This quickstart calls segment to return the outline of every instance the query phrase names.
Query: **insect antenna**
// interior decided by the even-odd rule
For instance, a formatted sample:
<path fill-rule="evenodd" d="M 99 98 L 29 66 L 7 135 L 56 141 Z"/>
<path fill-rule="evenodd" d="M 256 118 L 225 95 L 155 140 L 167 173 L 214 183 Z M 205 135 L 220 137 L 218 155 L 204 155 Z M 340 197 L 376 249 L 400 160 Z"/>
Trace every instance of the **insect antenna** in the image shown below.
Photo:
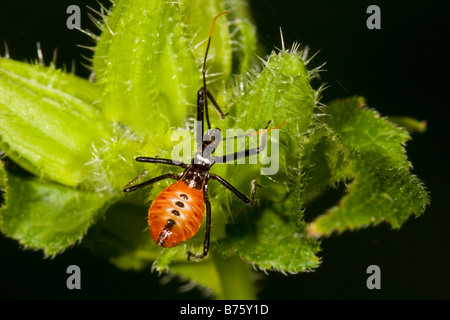
<path fill-rule="evenodd" d="M 213 32 L 216 20 L 217 20 L 217 18 L 225 14 L 227 14 L 230 12 L 226 11 L 219 14 L 214 18 L 210 32 L 208 40 L 204 58 L 203 63 L 202 71 L 203 81 L 203 88 L 205 89 L 204 98 L 205 98 L 204 101 L 206 101 L 206 63 L 209 50 Z"/>
<path fill-rule="evenodd" d="M 203 62 L 202 70 L 203 90 L 203 108 L 205 115 L 208 127 L 208 129 L 211 129 L 207 105 L 207 98 L 211 99 L 211 101 L 219 114 L 222 120 L 223 120 L 225 115 L 222 112 L 218 106 L 212 95 L 208 92 L 207 88 L 206 79 L 206 66 L 207 58 L 214 29 L 215 23 L 218 17 L 219 17 L 230 12 L 226 11 L 219 14 L 215 17 L 213 21 L 208 39 L 207 45 Z M 200 120 L 203 121 L 203 119 Z"/>

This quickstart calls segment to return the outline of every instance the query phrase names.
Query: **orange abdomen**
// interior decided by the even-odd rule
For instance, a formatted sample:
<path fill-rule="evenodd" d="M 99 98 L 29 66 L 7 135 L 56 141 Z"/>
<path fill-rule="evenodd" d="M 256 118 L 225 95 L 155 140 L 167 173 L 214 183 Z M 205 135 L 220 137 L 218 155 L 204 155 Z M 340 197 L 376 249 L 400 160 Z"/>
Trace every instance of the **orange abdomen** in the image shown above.
<path fill-rule="evenodd" d="M 158 245 L 167 248 L 176 246 L 194 236 L 197 232 L 202 224 L 204 212 L 204 200 L 202 190 L 198 190 L 190 187 L 182 181 L 178 181 L 164 189 L 153 201 L 148 214 L 148 221 L 152 240 Z"/>

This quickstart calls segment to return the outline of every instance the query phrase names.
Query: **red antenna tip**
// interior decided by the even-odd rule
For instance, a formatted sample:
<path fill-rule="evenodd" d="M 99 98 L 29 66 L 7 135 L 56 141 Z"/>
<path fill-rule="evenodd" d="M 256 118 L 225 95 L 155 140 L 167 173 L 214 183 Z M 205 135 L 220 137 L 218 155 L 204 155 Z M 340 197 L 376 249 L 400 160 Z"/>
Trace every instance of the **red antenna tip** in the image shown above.
<path fill-rule="evenodd" d="M 225 11 L 221 13 L 216 16 L 213 21 L 209 37 L 210 39 L 212 36 L 215 24 L 217 18 L 225 14 L 229 14 L 231 12 Z"/>

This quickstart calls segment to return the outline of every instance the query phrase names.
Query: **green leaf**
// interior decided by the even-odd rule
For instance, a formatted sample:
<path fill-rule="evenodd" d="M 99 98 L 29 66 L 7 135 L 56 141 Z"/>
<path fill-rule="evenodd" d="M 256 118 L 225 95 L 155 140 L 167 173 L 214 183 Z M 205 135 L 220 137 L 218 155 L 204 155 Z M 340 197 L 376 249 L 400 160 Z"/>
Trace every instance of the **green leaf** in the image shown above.
<path fill-rule="evenodd" d="M 95 253 L 108 259 L 119 268 L 126 270 L 132 269 L 136 270 L 140 270 L 148 266 L 160 256 L 163 249 L 154 244 L 150 237 L 147 225 L 147 214 L 148 208 L 127 204 L 119 204 L 110 208 L 105 215 L 105 218 L 98 222 L 94 229 L 93 227 L 83 241 L 83 245 Z"/>
<path fill-rule="evenodd" d="M 89 231 L 82 244 L 122 269 L 142 269 L 150 266 L 159 273 L 167 271 L 213 290 L 218 298 L 254 298 L 250 264 L 262 269 L 296 273 L 318 267 L 319 242 L 307 234 L 320 235 L 373 225 L 385 220 L 397 228 L 412 215 L 419 216 L 429 202 L 428 194 L 420 180 L 409 172 L 411 165 L 405 155 L 404 144 L 410 138 L 408 133 L 366 107 L 363 98 L 336 100 L 327 108 L 318 108 L 321 89 L 313 89 L 310 83 L 319 70 L 308 70 L 307 63 L 297 45 L 269 55 L 262 68 L 255 65 L 254 51 L 258 49 L 256 32 L 246 2 L 231 0 L 200 0 L 169 2 L 162 0 L 116 0 L 111 11 L 105 9 L 101 35 L 94 52 L 95 84 L 47 67 L 29 65 L 4 59 L 0 59 L 0 147 L 9 158 L 36 176 L 23 175 L 0 168 L 0 178 L 6 201 L 0 211 L 0 230 L 27 247 L 43 249 L 46 255 L 54 255 L 80 240 Z M 172 133 L 179 128 L 187 128 L 190 137 L 182 145 L 192 142 L 197 90 L 202 86 L 201 69 L 212 19 L 225 10 L 232 12 L 217 21 L 207 63 L 208 88 L 228 117 L 222 122 L 214 112 L 210 112 L 212 125 L 228 135 L 227 129 L 260 130 L 271 120 L 268 144 L 264 152 L 241 163 L 216 164 L 211 171 L 223 177 L 246 195 L 250 195 L 250 181 L 257 179 L 259 206 L 249 208 L 216 181 L 207 186 L 212 207 L 211 253 L 202 263 L 186 262 L 186 250 L 199 252 L 202 248 L 205 224 L 195 236 L 178 247 L 164 250 L 152 242 L 148 233 L 147 214 L 149 203 L 170 181 L 163 181 L 139 192 L 125 195 L 122 191 L 125 184 L 145 170 L 140 182 L 168 171 L 179 172 L 171 167 L 135 162 L 135 156 L 170 158 L 172 149 L 180 141 L 171 141 Z M 327 189 L 341 183 L 348 185 L 347 191 L 338 204 L 307 226 L 303 214 L 310 202 Z M 223 140 L 215 155 L 227 154 L 229 145 L 235 151 L 234 140 Z M 396 121 L 413 130 L 420 130 L 420 124 L 404 118 Z M 248 139 L 264 136 L 260 132 Z"/>
<path fill-rule="evenodd" d="M 95 227 L 90 230 L 83 240 L 83 245 L 97 254 L 106 258 L 112 263 L 123 270 L 142 270 L 151 266 L 153 270 L 163 273 L 169 272 L 169 278 L 175 275 L 186 281 L 190 281 L 191 285 L 186 286 L 196 285 L 205 288 L 206 292 L 211 293 L 217 298 L 238 299 L 255 299 L 250 266 L 238 257 L 224 258 L 219 254 L 212 253 L 208 259 L 199 263 L 187 262 L 186 257 L 186 250 L 184 245 L 169 249 L 164 249 L 159 247 L 151 241 L 146 223 L 148 209 L 143 207 L 128 205 L 115 205 L 107 212 L 104 219 L 100 220 Z"/>
<path fill-rule="evenodd" d="M 31 177 L 23 177 L 5 171 L 2 163 L 0 169 L 0 187 L 4 193 L 4 203 L 0 210 L 0 228 L 4 234 L 17 240 L 26 247 L 34 249 L 42 249 L 46 256 L 52 256 L 66 249 L 81 240 L 89 227 L 96 223 L 97 219 L 101 216 L 113 200 L 110 194 L 105 194 L 88 192 L 44 181 Z"/>
<path fill-rule="evenodd" d="M 232 55 L 232 74 L 244 77 L 257 63 L 257 55 L 263 56 L 265 53 L 263 48 L 259 45 L 257 37 L 256 27 L 253 21 L 249 4 L 245 1 L 227 0 L 224 8 L 230 12 L 227 17 L 230 28 L 230 33 L 233 57 Z"/>
<path fill-rule="evenodd" d="M 231 254 L 237 251 L 239 255 L 251 263 L 257 265 L 260 269 L 294 273 L 308 270 L 316 267 L 319 263 L 319 259 L 316 255 L 319 250 L 319 245 L 317 241 L 307 236 L 305 232 L 306 223 L 302 221 L 300 213 L 292 214 L 292 204 L 284 204 L 271 207 L 264 206 L 264 209 L 254 210 L 244 219 L 236 222 L 227 228 L 227 238 L 221 240 L 218 244 L 221 250 L 225 253 Z"/>
<path fill-rule="evenodd" d="M 187 31 L 191 38 L 191 42 L 193 46 L 192 51 L 198 67 L 195 75 L 190 79 L 201 79 L 199 71 L 200 67 L 203 63 L 206 47 L 206 39 L 208 39 L 213 18 L 226 10 L 232 11 L 236 5 L 231 1 L 217 1 L 191 0 L 184 2 L 187 12 L 183 19 L 187 27 Z M 216 85 L 217 80 L 226 80 L 231 76 L 232 70 L 232 61 L 233 55 L 231 37 L 232 30 L 234 23 L 233 18 L 230 14 L 221 17 L 216 21 L 207 63 L 207 76 L 209 79 L 213 75 L 219 75 L 218 79 L 212 83 L 212 90 L 220 87 L 223 91 L 223 86 Z M 200 89 L 200 85 L 196 89 Z"/>
<path fill-rule="evenodd" d="M 293 192 L 296 196 L 295 203 L 299 211 L 307 207 L 308 203 L 330 186 L 334 186 L 341 182 L 345 182 L 352 179 L 351 161 L 349 158 L 349 150 L 345 148 L 335 132 L 326 125 L 319 124 L 306 135 L 303 138 L 300 143 L 301 147 L 300 155 L 301 154 L 298 180 Z"/>
<path fill-rule="evenodd" d="M 250 300 L 256 298 L 253 287 L 253 283 L 251 266 L 236 256 L 225 258 L 216 253 L 212 253 L 211 258 L 205 261 L 199 263 L 179 262 L 170 267 L 170 272 L 177 275 L 183 279 L 190 280 L 195 284 L 205 288 L 208 292 L 212 291 L 216 299 Z"/>
<path fill-rule="evenodd" d="M 136 145 L 136 155 L 142 155 L 168 157 L 169 137 L 165 120 L 151 121 L 148 116 L 161 116 L 176 127 L 181 122 L 174 117 L 187 116 L 186 100 L 189 94 L 195 100 L 194 92 L 201 86 L 201 82 L 194 86 L 192 79 L 200 79 L 199 67 L 204 55 L 205 45 L 196 46 L 192 56 L 181 59 L 168 53 L 179 52 L 178 46 L 187 45 L 186 39 L 191 37 L 190 44 L 198 44 L 207 38 L 213 16 L 224 10 L 219 2 L 178 3 L 168 7 L 157 1 L 151 3 L 121 1 L 114 7 L 111 16 L 106 17 L 109 27 L 114 26 L 114 38 L 106 27 L 98 45 L 96 71 L 98 80 L 104 88 L 103 95 L 105 103 L 101 105 L 108 117 L 114 121 L 119 120 L 145 137 L 150 137 L 143 150 Z M 211 120 L 225 132 L 227 127 L 260 129 L 270 120 L 276 125 L 286 122 L 282 129 L 281 136 L 284 142 L 280 157 L 281 166 L 274 154 L 273 159 L 278 175 L 263 179 L 260 197 L 281 200 L 285 197 L 288 188 L 284 183 L 287 167 L 293 174 L 298 165 L 299 157 L 295 151 L 300 149 L 297 137 L 305 133 L 310 125 L 317 102 L 317 94 L 309 84 L 312 75 L 306 68 L 300 53 L 284 51 L 270 56 L 261 75 L 245 82 L 245 90 L 241 98 L 223 110 L 231 113 L 226 122 Z M 225 18 L 232 22 L 231 33 L 236 41 L 249 41 L 232 57 L 229 44 L 230 32 L 221 19 L 216 24 L 210 55 L 215 57 L 208 62 L 208 73 L 220 72 L 225 80 L 232 71 L 232 61 L 248 63 L 240 69 L 249 68 L 251 52 L 255 47 L 254 28 L 249 25 L 250 18 L 237 19 L 233 11 Z M 225 237 L 225 227 L 230 218 L 230 212 L 234 215 L 246 210 L 246 206 L 235 199 L 230 203 L 234 196 L 230 193 L 219 189 L 219 185 L 211 183 L 210 196 L 212 200 L 214 228 L 211 237 L 213 241 Z M 216 165 L 214 171 L 234 183 L 241 191 L 250 190 L 250 182 L 260 175 L 261 164 L 235 165 Z M 122 145 L 112 143 L 105 151 L 99 150 L 100 166 L 113 181 L 126 172 L 125 163 L 112 155 L 119 154 L 127 160 L 132 158 L 125 150 L 130 148 L 128 144 Z M 155 267 L 161 271 L 181 256 L 175 250 L 163 250 L 164 254 L 156 262 Z M 137 264 L 129 263 L 130 267 L 137 267 L 151 259 L 139 258 L 137 252 L 146 252 L 146 247 L 143 242 L 140 246 L 130 245 L 130 254 L 137 258 Z M 180 77 L 179 69 L 160 68 L 165 62 L 185 71 L 184 64 L 192 64 L 192 74 L 185 73 Z M 188 242 L 188 246 L 201 247 L 204 233 L 202 228 L 194 238 Z M 241 4 L 231 1 L 226 3 L 225 9 L 233 8 L 248 15 L 248 10 Z M 158 34 L 158 38 L 151 41 L 136 41 L 136 35 L 145 31 L 150 36 Z M 159 173 L 157 166 L 146 166 L 149 177 Z M 187 4 L 185 15 L 180 15 L 180 9 Z M 139 13 L 140 17 L 139 23 L 131 24 Z M 150 198 L 154 197 L 161 188 L 151 192 Z M 100 58 L 104 55 L 108 56 L 105 64 Z M 171 16 L 172 20 L 167 23 L 166 16 Z M 114 181 L 113 186 L 119 187 L 120 183 Z M 134 84 L 126 89 L 121 86 Z M 144 113 L 146 117 L 135 117 Z M 273 136 L 274 145 L 278 139 Z M 145 15 L 141 14 L 145 6 Z M 190 27 L 183 28 L 183 23 Z"/>
<path fill-rule="evenodd" d="M 241 191 L 250 190 L 250 182 L 255 178 L 262 187 L 258 189 L 258 198 L 278 202 L 286 201 L 288 187 L 294 185 L 296 181 L 289 178 L 297 177 L 296 171 L 299 165 L 301 136 L 305 135 L 313 120 L 313 111 L 316 106 L 317 93 L 310 86 L 311 75 L 307 70 L 298 52 L 282 51 L 278 54 L 273 53 L 269 58 L 263 71 L 248 88 L 246 92 L 236 104 L 231 106 L 230 112 L 238 114 L 242 110 L 242 115 L 236 119 L 232 126 L 248 128 L 261 128 L 262 119 L 272 120 L 277 124 L 286 123 L 281 127 L 279 137 L 274 137 L 272 132 L 267 154 L 262 154 L 263 160 L 251 164 L 252 159 L 246 160 L 246 164 L 216 164 L 213 171 L 228 180 Z M 214 228 L 211 236 L 212 240 L 218 239 L 220 250 L 225 250 L 228 254 L 237 251 L 249 261 L 263 269 L 273 269 L 289 272 L 300 272 L 316 266 L 319 260 L 315 255 L 319 246 L 311 239 L 307 239 L 301 211 L 293 211 L 291 207 L 283 208 L 289 212 L 285 219 L 298 220 L 298 226 L 293 226 L 289 221 L 279 220 L 272 211 L 266 212 L 266 207 L 255 210 L 265 217 L 270 216 L 269 224 L 274 223 L 288 238 L 273 239 L 271 250 L 267 247 L 272 238 L 265 242 L 253 238 L 255 233 L 266 234 L 267 222 L 264 218 L 260 224 L 256 223 L 250 230 L 241 231 L 246 235 L 240 238 L 226 226 L 231 222 L 241 221 L 242 216 L 246 217 L 244 226 L 255 219 L 246 215 L 250 211 L 260 216 L 229 192 L 211 183 L 211 193 Z M 266 176 L 261 176 L 262 161 L 266 161 L 270 155 L 275 172 Z M 293 259 L 278 245 L 294 238 L 301 240 L 293 240 L 288 250 L 298 252 L 298 259 Z M 273 148 L 277 143 L 281 143 L 280 150 Z M 268 256 L 261 256 L 260 252 L 265 252 Z M 279 262 L 276 257 L 282 257 Z M 203 234 L 201 229 L 199 235 Z"/>
<path fill-rule="evenodd" d="M 172 264 L 169 273 L 166 277 L 170 278 L 177 277 L 183 281 L 189 281 L 184 286 L 188 288 L 199 287 L 204 289 L 205 296 L 213 296 L 217 298 L 223 298 L 223 290 L 221 280 L 221 275 L 218 273 L 217 266 L 212 258 L 210 258 L 205 261 L 197 263 L 188 262 L 186 261 Z"/>
<path fill-rule="evenodd" d="M 370 225 L 376 225 L 383 221 L 390 223 L 394 228 L 398 228 L 413 214 L 417 216 L 421 215 L 429 203 L 428 194 L 420 180 L 409 172 L 410 164 L 407 159 L 403 145 L 410 137 L 404 129 L 397 127 L 385 119 L 380 117 L 378 113 L 366 107 L 363 98 L 357 98 L 338 100 L 330 103 L 329 116 L 325 118 L 328 124 L 336 133 L 330 132 L 329 138 L 334 142 L 322 151 L 322 154 L 329 154 L 325 161 L 332 157 L 337 157 L 336 147 L 341 149 L 345 165 L 341 166 L 341 181 L 347 182 L 353 180 L 348 186 L 347 193 L 338 204 L 323 215 L 315 219 L 308 228 L 309 235 L 325 235 L 336 231 L 340 232 L 350 229 L 361 228 Z M 336 184 L 340 180 L 330 175 L 323 180 L 329 184 Z M 326 185 L 327 183 L 319 183 L 313 178 L 306 183 L 316 183 L 310 189 Z M 326 165 L 320 164 L 316 168 L 326 168 Z M 316 157 L 319 164 L 320 159 Z M 331 150 L 331 145 L 335 150 Z"/>
<path fill-rule="evenodd" d="M 429 203 L 428 195 L 422 183 L 418 178 L 402 168 L 391 168 L 379 166 L 384 159 L 382 158 L 367 160 L 354 153 L 354 180 L 348 187 L 348 193 L 337 206 L 332 208 L 324 215 L 317 218 L 309 228 L 310 234 L 328 234 L 334 231 L 340 232 L 374 225 L 384 222 L 390 223 L 393 228 L 398 228 L 413 214 L 417 217 L 421 215 Z"/>
<path fill-rule="evenodd" d="M 0 59 L 0 148 L 13 160 L 27 170 L 39 176 L 70 186 L 80 185 L 89 175 L 89 170 L 85 164 L 91 159 L 92 145 L 98 145 L 110 138 L 110 126 L 101 116 L 98 109 L 93 106 L 93 101 L 97 99 L 98 90 L 94 85 L 73 75 L 64 73 L 53 68 L 27 64 L 6 59 Z"/>
<path fill-rule="evenodd" d="M 356 150 L 368 157 L 373 154 L 375 156 L 383 157 L 386 163 L 379 163 L 384 166 L 393 167 L 409 168 L 410 164 L 407 160 L 403 146 L 410 138 L 408 132 L 403 129 L 389 123 L 386 118 L 382 118 L 376 111 L 367 108 L 364 98 L 358 97 L 333 101 L 329 106 L 329 115 L 326 119 L 327 124 L 337 133 L 343 144 L 352 150 Z"/>
<path fill-rule="evenodd" d="M 105 28 L 97 45 L 99 50 L 95 52 L 94 67 L 98 81 L 102 87 L 102 108 L 107 118 L 111 120 L 124 123 L 145 138 L 150 138 L 158 149 L 169 150 L 171 137 L 167 135 L 171 126 L 182 126 L 189 105 L 194 105 L 196 96 L 195 92 L 201 87 L 200 75 L 192 52 L 188 49 L 191 45 L 181 18 L 183 3 L 173 3 L 169 6 L 165 0 L 148 1 L 144 0 L 122 0 L 112 8 L 112 16 L 108 17 L 106 23 L 110 21 L 114 29 Z"/>
<path fill-rule="evenodd" d="M 257 130 L 263 128 L 268 121 L 272 121 L 271 128 L 281 127 L 275 136 L 275 131 L 268 134 L 269 138 L 267 147 L 265 151 L 242 162 L 222 164 L 214 167 L 214 172 L 226 178 L 240 190 L 248 190 L 252 180 L 257 179 L 258 183 L 263 187 L 258 190 L 258 197 L 276 202 L 283 201 L 290 187 L 296 183 L 300 157 L 301 137 L 306 134 L 315 119 L 314 112 L 317 105 L 318 92 L 312 89 L 310 82 L 312 75 L 307 69 L 301 57 L 301 53 L 293 51 L 282 51 L 270 55 L 261 73 L 248 83 L 245 91 L 241 97 L 229 106 L 230 115 L 222 128 L 223 133 L 228 128 L 242 129 L 244 131 L 251 129 Z M 220 144 L 216 154 L 225 154 L 228 147 L 225 143 L 222 150 Z M 241 210 L 233 208 L 233 212 L 237 213 Z M 243 208 L 241 202 L 237 201 L 239 207 Z"/>

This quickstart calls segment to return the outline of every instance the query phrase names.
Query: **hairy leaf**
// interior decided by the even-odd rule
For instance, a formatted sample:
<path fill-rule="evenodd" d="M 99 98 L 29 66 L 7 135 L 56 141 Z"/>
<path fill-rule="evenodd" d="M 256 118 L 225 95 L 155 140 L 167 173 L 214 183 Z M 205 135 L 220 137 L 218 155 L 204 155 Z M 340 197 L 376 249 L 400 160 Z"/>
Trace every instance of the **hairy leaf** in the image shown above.
<path fill-rule="evenodd" d="M 171 126 L 182 126 L 188 106 L 195 104 L 196 92 L 201 86 L 200 78 L 193 54 L 188 49 L 191 45 L 181 18 L 182 5 L 178 3 L 167 4 L 164 0 L 147 1 L 143 0 L 121 0 L 112 10 L 112 17 L 105 22 L 112 20 L 113 30 L 105 29 L 100 38 L 98 45 L 99 49 L 94 58 L 94 67 L 97 78 L 102 87 L 102 108 L 108 118 L 125 124 L 146 138 L 150 138 L 156 146 L 167 151 L 170 146 L 170 138 L 167 134 Z"/>
<path fill-rule="evenodd" d="M 89 161 L 92 151 L 92 146 L 110 138 L 110 126 L 101 116 L 98 109 L 92 104 L 98 96 L 98 89 L 87 81 L 53 68 L 27 64 L 6 59 L 0 59 L 0 147 L 11 158 L 27 170 L 45 178 L 71 186 L 77 185 L 84 181 L 89 175 L 89 171 L 85 164 Z"/>
<path fill-rule="evenodd" d="M 230 254 L 236 251 L 245 259 L 250 262 L 257 265 L 261 269 L 295 273 L 311 269 L 318 265 L 319 260 L 316 255 L 319 250 L 319 245 L 317 241 L 307 236 L 305 232 L 306 224 L 299 218 L 295 222 L 291 215 L 292 205 L 285 204 L 259 210 L 253 210 L 249 216 L 244 220 L 238 221 L 227 228 L 227 237 L 219 242 L 219 247 L 225 252 Z"/>
<path fill-rule="evenodd" d="M 106 214 L 104 219 L 98 222 L 97 226 L 89 232 L 83 242 L 83 246 L 88 248 L 97 254 L 103 256 L 119 267 L 126 270 L 131 269 L 139 270 L 149 266 L 161 255 L 162 249 L 153 243 L 150 237 L 147 224 L 147 210 L 143 207 L 128 204 L 126 205 L 120 204 L 112 207 Z"/>
<path fill-rule="evenodd" d="M 111 10 L 103 8 L 102 31 L 94 52 L 93 66 L 97 80 L 95 84 L 51 68 L 0 59 L 0 148 L 11 159 L 32 174 L 20 174 L 14 169 L 0 169 L 1 186 L 5 200 L 0 210 L 0 227 L 2 232 L 28 247 L 44 250 L 46 255 L 53 255 L 76 243 L 86 234 L 84 245 L 123 269 L 142 269 L 150 266 L 158 272 L 169 272 L 213 290 L 218 298 L 254 298 L 250 277 L 250 264 L 261 269 L 295 273 L 318 267 L 319 241 L 307 235 L 324 235 L 386 222 L 397 228 L 412 215 L 419 216 L 430 201 L 422 182 L 410 172 L 411 168 L 403 147 L 410 134 L 365 106 L 363 98 L 336 100 L 323 109 L 318 102 L 322 87 L 314 90 L 310 83 L 319 69 L 308 70 L 308 63 L 298 46 L 270 54 L 261 66 L 255 64 L 256 34 L 246 2 L 233 0 L 200 0 L 169 2 L 162 0 L 116 0 Z M 215 164 L 211 171 L 223 177 L 246 195 L 250 195 L 251 182 L 256 179 L 258 206 L 248 207 L 215 180 L 207 186 L 212 208 L 211 252 L 202 263 L 186 262 L 186 251 L 202 252 L 206 223 L 194 237 L 178 247 L 163 249 L 152 242 L 148 233 L 147 214 L 149 203 L 170 181 L 164 181 L 131 194 L 122 192 L 125 185 L 139 174 L 138 183 L 166 172 L 181 172 L 180 168 L 135 162 L 135 156 L 170 158 L 180 155 L 187 163 L 192 158 L 197 91 L 202 85 L 201 69 L 213 17 L 226 10 L 231 12 L 217 20 L 206 66 L 208 88 L 228 117 L 223 121 L 209 108 L 212 127 L 222 129 L 222 139 L 245 134 L 245 139 L 223 139 L 215 155 L 223 155 L 247 148 L 265 136 L 261 130 L 271 121 L 265 151 L 242 161 Z M 347 185 L 346 193 L 335 207 L 331 208 L 307 227 L 303 213 L 318 195 L 339 184 Z M 421 124 L 405 118 L 392 118 L 410 131 L 421 130 Z M 175 136 L 184 128 L 181 142 Z"/>
<path fill-rule="evenodd" d="M 113 200 L 110 194 L 94 193 L 75 189 L 53 183 L 47 182 L 31 177 L 25 178 L 12 173 L 7 173 L 1 164 L 0 186 L 3 190 L 5 202 L 0 209 L 0 227 L 4 234 L 19 241 L 23 246 L 35 249 L 42 249 L 47 257 L 59 253 L 82 239 L 88 228 L 93 225 L 104 212 Z"/>
<path fill-rule="evenodd" d="M 348 185 L 347 193 L 338 204 L 323 215 L 314 220 L 308 228 L 309 233 L 315 235 L 329 234 L 334 231 L 341 232 L 345 230 L 359 228 L 377 224 L 383 221 L 390 223 L 394 228 L 398 228 L 413 214 L 417 216 L 421 215 L 429 201 L 428 194 L 420 180 L 409 172 L 410 164 L 407 160 L 403 146 L 409 135 L 405 130 L 397 127 L 365 106 L 364 99 L 356 97 L 351 99 L 337 100 L 330 104 L 329 112 L 330 116 L 326 118 L 327 124 L 336 132 L 329 135 L 334 142 L 333 146 L 341 149 L 340 153 L 344 155 L 345 163 L 341 168 L 343 181 L 354 180 Z M 337 156 L 339 153 L 328 148 L 323 153 Z M 331 185 L 338 182 L 337 178 L 327 177 Z M 313 185 L 308 188 L 313 189 L 320 185 Z M 309 183 L 316 181 L 312 178 Z"/>

